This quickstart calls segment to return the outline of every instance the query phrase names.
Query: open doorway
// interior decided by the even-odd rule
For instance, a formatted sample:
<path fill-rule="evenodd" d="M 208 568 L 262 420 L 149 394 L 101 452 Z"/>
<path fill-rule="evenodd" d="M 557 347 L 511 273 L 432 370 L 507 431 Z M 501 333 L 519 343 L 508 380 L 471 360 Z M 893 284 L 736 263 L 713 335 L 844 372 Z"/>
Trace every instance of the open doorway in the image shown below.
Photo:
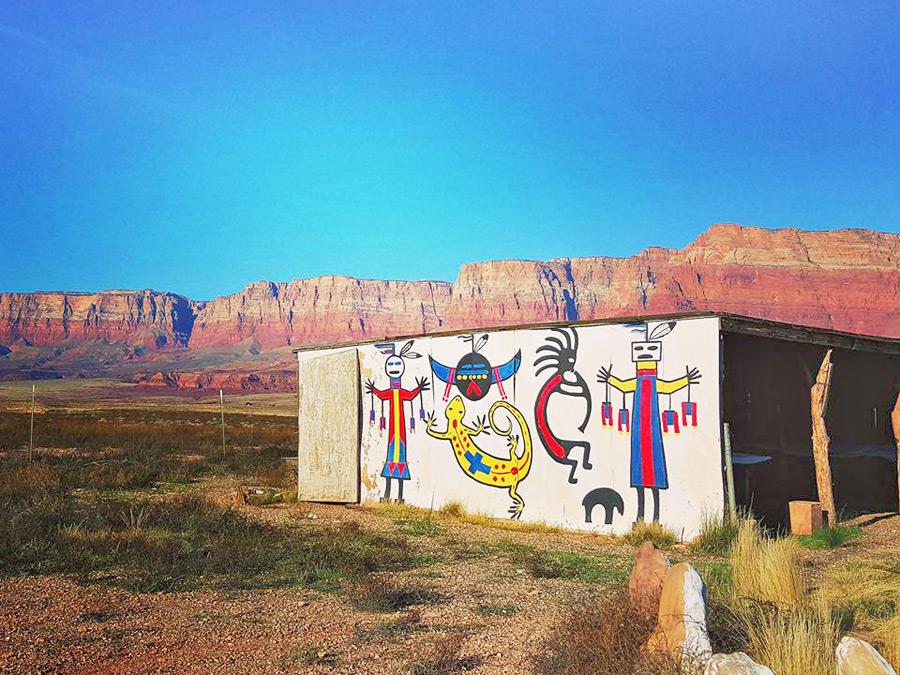
<path fill-rule="evenodd" d="M 810 387 L 827 350 L 827 346 L 726 332 L 723 336 L 724 361 L 723 414 L 731 426 L 736 504 L 749 509 L 769 527 L 786 527 L 788 501 L 817 499 L 811 439 Z M 900 358 L 893 355 L 834 349 L 832 382 L 825 422 L 831 437 L 831 463 L 836 507 L 842 517 L 897 509 L 896 452 L 889 419 L 900 375 Z"/>

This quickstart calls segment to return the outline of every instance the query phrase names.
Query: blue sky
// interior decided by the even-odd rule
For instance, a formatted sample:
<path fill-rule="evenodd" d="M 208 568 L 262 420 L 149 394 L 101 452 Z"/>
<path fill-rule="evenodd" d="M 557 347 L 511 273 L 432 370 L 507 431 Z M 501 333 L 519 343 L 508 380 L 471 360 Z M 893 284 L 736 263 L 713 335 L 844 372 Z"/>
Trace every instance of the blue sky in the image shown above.
<path fill-rule="evenodd" d="M 383 278 L 454 280 L 460 263 L 490 259 L 633 254 L 647 245 L 684 246 L 714 222 L 814 229 L 861 227 L 900 233 L 900 6 L 895 2 L 389 2 L 157 2 L 8 0 L 0 5 L 0 233 L 5 250 L 0 267 L 0 290 L 154 288 L 205 299 L 238 290 L 253 279 L 285 280 L 322 274 Z"/>

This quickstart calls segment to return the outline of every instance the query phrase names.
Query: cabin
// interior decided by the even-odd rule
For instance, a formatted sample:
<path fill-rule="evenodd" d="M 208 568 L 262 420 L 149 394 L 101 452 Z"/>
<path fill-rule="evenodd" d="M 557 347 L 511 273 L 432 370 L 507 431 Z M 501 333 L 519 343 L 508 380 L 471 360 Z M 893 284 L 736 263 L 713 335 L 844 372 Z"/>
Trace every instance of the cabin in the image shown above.
<path fill-rule="evenodd" d="M 699 533 L 704 518 L 744 509 L 773 526 L 786 526 L 789 501 L 820 500 L 829 518 L 898 511 L 898 445 L 890 418 L 900 389 L 900 340 L 885 339 L 720 313 L 688 313 L 409 336 L 298 349 L 299 394 L 298 490 L 300 500 L 352 503 L 399 501 L 432 510 L 456 503 L 469 512 L 602 533 L 626 533 L 636 521 L 658 521 L 687 540 Z"/>

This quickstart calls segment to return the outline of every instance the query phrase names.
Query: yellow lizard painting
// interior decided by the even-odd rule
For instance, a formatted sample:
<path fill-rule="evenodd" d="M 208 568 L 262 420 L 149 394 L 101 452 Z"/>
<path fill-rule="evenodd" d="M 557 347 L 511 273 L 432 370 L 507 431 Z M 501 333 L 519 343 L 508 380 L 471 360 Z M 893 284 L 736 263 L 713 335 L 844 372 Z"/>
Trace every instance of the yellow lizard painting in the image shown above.
<path fill-rule="evenodd" d="M 479 448 L 472 439 L 483 432 L 487 433 L 484 417 L 478 419 L 476 428 L 467 427 L 463 421 L 466 411 L 462 398 L 458 394 L 448 404 L 445 413 L 448 423 L 446 431 L 440 432 L 435 429 L 435 421 L 433 413 L 428 418 L 426 432 L 434 438 L 450 440 L 457 462 L 466 474 L 481 484 L 507 489 L 514 502 L 509 511 L 513 519 L 519 519 L 526 503 L 517 492 L 518 485 L 529 475 L 532 459 L 532 447 L 530 434 L 526 423 L 520 412 L 506 401 L 497 401 L 491 407 L 486 419 L 495 434 L 507 437 L 510 451 L 509 458 L 496 457 Z M 502 407 L 511 417 L 515 418 L 521 430 L 522 454 L 517 456 L 520 438 L 514 434 L 512 421 L 506 429 L 499 428 L 494 420 L 495 413 Z"/>

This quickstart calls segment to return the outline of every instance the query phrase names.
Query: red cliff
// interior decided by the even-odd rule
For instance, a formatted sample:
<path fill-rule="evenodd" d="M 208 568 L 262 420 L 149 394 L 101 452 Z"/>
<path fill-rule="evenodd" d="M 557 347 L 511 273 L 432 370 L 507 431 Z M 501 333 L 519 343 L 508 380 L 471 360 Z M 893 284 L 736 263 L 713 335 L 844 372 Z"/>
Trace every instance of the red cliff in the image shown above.
<path fill-rule="evenodd" d="M 46 292 L 22 293 L 0 293 L 0 344 L 8 345 L 20 341 L 35 345 L 50 345 L 64 342 L 73 343 L 98 340 L 155 348 L 186 345 L 190 337 L 196 312 L 201 305 L 181 296 L 169 293 L 158 293 L 150 290 L 136 291 L 110 290 L 96 293 Z"/>
<path fill-rule="evenodd" d="M 283 283 L 257 282 L 250 284 L 240 293 L 221 297 L 207 304 L 197 316 L 190 342 L 192 348 L 235 343 L 248 338 L 255 338 L 263 348 L 310 343 L 323 343 L 379 335 L 423 333 L 439 329 L 451 295 L 451 285 L 443 282 L 362 280 L 339 276 L 326 276 Z"/>
<path fill-rule="evenodd" d="M 282 387 L 263 364 L 280 362 L 279 378 L 291 365 L 282 348 L 275 357 L 269 350 L 280 347 L 433 332 L 442 329 L 475 329 L 538 322 L 619 317 L 696 310 L 714 310 L 881 336 L 900 337 L 900 236 L 859 229 L 818 232 L 748 228 L 725 224 L 715 225 L 684 249 L 649 248 L 629 258 L 567 258 L 543 262 L 511 260 L 463 264 L 456 282 L 359 280 L 336 275 L 281 283 L 255 282 L 239 293 L 201 304 L 173 294 L 148 291 L 109 291 L 93 294 L 57 293 L 0 294 L 0 345 L 13 347 L 11 354 L 0 354 L 0 374 L 9 378 L 37 368 L 65 370 L 76 361 L 83 372 L 115 372 L 114 359 L 131 360 L 130 373 L 171 346 L 189 346 L 188 353 L 205 354 L 234 344 L 236 363 L 253 360 L 257 379 L 242 380 L 241 387 Z M 197 369 L 178 362 L 177 387 L 190 380 L 192 387 L 213 386 Z M 93 341 L 109 345 L 102 361 L 79 354 L 78 345 Z M 37 352 L 27 345 L 63 345 L 68 354 Z M 112 349 L 119 344 L 149 347 L 149 353 Z M 219 359 L 217 377 L 232 371 Z M 147 364 L 148 377 L 157 371 Z"/>

